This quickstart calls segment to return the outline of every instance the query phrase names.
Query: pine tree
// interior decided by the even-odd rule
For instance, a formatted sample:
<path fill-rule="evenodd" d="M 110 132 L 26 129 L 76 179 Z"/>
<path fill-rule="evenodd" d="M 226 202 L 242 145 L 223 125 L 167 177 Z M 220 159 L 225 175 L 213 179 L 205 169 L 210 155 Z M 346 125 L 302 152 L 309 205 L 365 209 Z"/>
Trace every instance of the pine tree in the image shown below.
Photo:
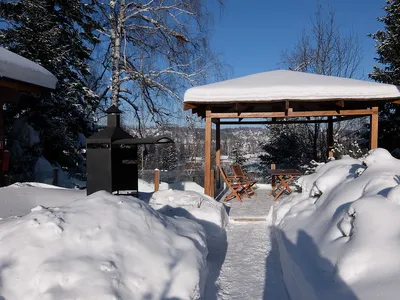
<path fill-rule="evenodd" d="M 262 145 L 265 154 L 260 155 L 261 164 L 264 171 L 270 168 L 271 163 L 276 164 L 277 168 L 283 169 L 284 168 L 298 168 L 310 162 L 313 158 L 313 150 L 310 146 L 309 140 L 306 139 L 305 131 L 293 130 L 297 124 L 286 124 L 284 125 L 281 124 L 277 125 L 270 125 L 268 133 L 269 140 Z"/>
<path fill-rule="evenodd" d="M 377 19 L 384 24 L 384 28 L 371 35 L 376 42 L 376 49 L 378 56 L 375 60 L 382 66 L 374 66 L 373 71 L 369 76 L 373 79 L 379 82 L 400 85 L 400 0 L 386 0 L 387 4 L 384 8 L 386 15 Z M 396 153 L 396 149 L 400 147 L 400 111 L 398 107 L 388 102 L 384 107 L 380 114 L 379 135 L 379 146 L 387 149 Z"/>
<path fill-rule="evenodd" d="M 0 17 L 7 21 L 8 25 L 0 30 L 0 45 L 39 64 L 54 74 L 58 80 L 56 90 L 49 95 L 42 95 L 38 101 L 20 101 L 18 106 L 9 106 L 7 110 L 8 121 L 23 116 L 40 134 L 40 144 L 30 164 L 25 163 L 21 167 L 14 163 L 14 173 L 25 172 L 32 169 L 36 156 L 44 155 L 50 162 L 69 167 L 76 165 L 82 158 L 76 151 L 78 133 L 88 135 L 93 127 L 93 109 L 97 104 L 97 96 L 84 84 L 84 77 L 89 75 L 88 61 L 93 47 L 98 41 L 94 34 L 94 30 L 100 26 L 92 17 L 93 11 L 90 4 L 77 0 L 26 0 L 24 1 L 1 1 L 0 6 Z"/>
<path fill-rule="evenodd" d="M 169 144 L 165 146 L 161 146 L 161 160 L 160 165 L 162 166 L 163 170 L 171 170 L 176 168 L 178 163 L 178 152 L 175 144 Z"/>
<path fill-rule="evenodd" d="M 233 147 L 232 152 L 233 164 L 243 165 L 246 161 L 246 159 L 243 154 L 243 153 L 240 142 L 239 144 L 237 141 Z"/>

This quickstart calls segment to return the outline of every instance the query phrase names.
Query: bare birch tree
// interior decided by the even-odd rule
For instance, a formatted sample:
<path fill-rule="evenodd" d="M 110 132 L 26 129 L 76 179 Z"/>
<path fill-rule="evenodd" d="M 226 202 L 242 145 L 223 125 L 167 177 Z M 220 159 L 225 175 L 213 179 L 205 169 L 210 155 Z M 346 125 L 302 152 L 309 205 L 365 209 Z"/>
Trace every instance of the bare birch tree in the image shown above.
<path fill-rule="evenodd" d="M 182 89 L 190 85 L 204 82 L 212 69 L 218 66 L 218 62 L 209 45 L 209 27 L 211 17 L 202 0 L 145 0 L 141 1 L 115 0 L 107 1 L 95 0 L 104 25 L 102 32 L 104 39 L 110 45 L 108 53 L 110 58 L 108 66 L 111 70 L 111 82 L 109 94 L 111 99 L 111 103 L 118 106 L 123 101 L 129 105 L 133 110 L 140 127 L 140 121 L 149 116 L 156 122 L 171 114 L 173 110 L 181 109 L 182 97 Z"/>
<path fill-rule="evenodd" d="M 290 70 L 312 73 L 323 75 L 343 77 L 349 78 L 360 77 L 360 67 L 363 57 L 363 52 L 360 44 L 356 36 L 352 33 L 344 35 L 336 21 L 335 12 L 331 9 L 326 13 L 319 3 L 317 9 L 311 24 L 310 32 L 304 31 L 301 37 L 292 50 L 286 50 L 281 53 L 281 66 Z M 320 123 L 313 124 L 300 124 L 289 127 L 299 134 L 303 135 L 302 141 L 312 147 L 312 152 L 306 157 L 312 157 L 317 161 L 323 159 L 327 150 L 325 126 Z M 349 128 L 349 124 L 358 125 L 358 130 L 361 126 L 359 120 L 352 122 L 351 120 L 346 124 L 340 125 Z M 342 132 L 348 135 L 348 130 L 335 126 L 336 135 Z"/>
<path fill-rule="evenodd" d="M 343 36 L 340 30 L 340 26 L 336 24 L 335 13 L 331 8 L 327 14 L 324 13 L 321 5 L 318 5 L 314 18 L 312 20 L 312 26 L 310 32 L 304 31 L 300 39 L 291 51 L 284 51 L 281 55 L 281 65 L 286 68 L 297 71 L 313 73 L 323 75 L 343 77 L 349 78 L 360 77 L 360 67 L 363 56 L 363 52 L 357 36 L 353 32 Z"/>

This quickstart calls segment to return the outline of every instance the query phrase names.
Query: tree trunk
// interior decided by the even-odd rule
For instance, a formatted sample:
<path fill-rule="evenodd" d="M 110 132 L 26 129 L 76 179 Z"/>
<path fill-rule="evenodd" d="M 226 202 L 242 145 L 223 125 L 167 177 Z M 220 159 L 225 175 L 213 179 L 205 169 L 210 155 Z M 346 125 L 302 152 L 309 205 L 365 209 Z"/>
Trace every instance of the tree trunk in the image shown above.
<path fill-rule="evenodd" d="M 120 85 L 121 87 L 120 76 L 120 65 L 121 51 L 122 29 L 124 21 L 125 0 L 121 0 L 118 15 L 112 12 L 110 18 L 111 27 L 110 32 L 111 40 L 112 62 L 112 89 L 111 104 L 118 107 L 119 103 Z M 115 7 L 112 7 L 113 12 Z"/>

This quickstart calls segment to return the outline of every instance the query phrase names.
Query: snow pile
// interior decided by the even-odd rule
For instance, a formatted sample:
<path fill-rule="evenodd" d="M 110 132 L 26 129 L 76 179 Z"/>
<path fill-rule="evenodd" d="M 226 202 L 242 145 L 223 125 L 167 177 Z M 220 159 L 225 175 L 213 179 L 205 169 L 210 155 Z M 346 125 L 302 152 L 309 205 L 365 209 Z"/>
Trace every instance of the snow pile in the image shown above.
<path fill-rule="evenodd" d="M 149 204 L 154 208 L 167 215 L 174 216 L 180 216 L 197 221 L 203 226 L 207 233 L 208 237 L 219 235 L 228 223 L 229 218 L 225 209 L 224 205 L 216 201 L 212 198 L 202 193 L 188 190 L 186 191 L 182 191 L 169 189 L 169 190 L 158 191 L 152 195 Z"/>
<path fill-rule="evenodd" d="M 363 161 L 347 158 L 333 161 L 321 166 L 315 174 L 305 176 L 300 180 L 303 190 L 302 194 L 293 195 L 276 204 L 274 211 L 275 231 L 279 247 L 284 279 L 292 299 L 396 299 L 400 291 L 397 280 L 400 276 L 400 217 L 400 160 L 395 159 L 385 149 L 375 149 Z"/>
<path fill-rule="evenodd" d="M 89 196 L 60 207 L 49 208 L 42 206 L 37 206 L 28 214 L 22 217 L 0 221 L 0 254 L 1 280 L 0 293 L 4 299 L 199 299 L 203 291 L 206 272 L 206 260 L 207 252 L 204 229 L 198 224 L 183 218 L 171 218 L 158 213 L 138 199 L 114 196 L 104 192 L 98 192 Z M 61 192 L 63 189 L 45 189 Z M 13 186 L 14 191 L 19 190 Z"/>

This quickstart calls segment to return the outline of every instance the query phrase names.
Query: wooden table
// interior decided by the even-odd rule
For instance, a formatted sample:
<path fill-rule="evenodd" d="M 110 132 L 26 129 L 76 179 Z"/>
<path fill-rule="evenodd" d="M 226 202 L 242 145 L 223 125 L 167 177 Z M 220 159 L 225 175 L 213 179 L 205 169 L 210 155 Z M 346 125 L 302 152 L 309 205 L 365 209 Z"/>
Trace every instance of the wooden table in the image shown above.
<path fill-rule="evenodd" d="M 296 178 L 302 175 L 301 172 L 295 169 L 272 169 L 268 172 L 272 177 L 272 190 L 270 194 L 274 196 L 274 201 L 280 197 L 283 192 L 285 192 L 288 194 L 292 193 L 292 189 L 288 185 Z M 279 180 L 279 183 L 277 185 L 275 184 L 276 178 L 276 176 Z"/>

